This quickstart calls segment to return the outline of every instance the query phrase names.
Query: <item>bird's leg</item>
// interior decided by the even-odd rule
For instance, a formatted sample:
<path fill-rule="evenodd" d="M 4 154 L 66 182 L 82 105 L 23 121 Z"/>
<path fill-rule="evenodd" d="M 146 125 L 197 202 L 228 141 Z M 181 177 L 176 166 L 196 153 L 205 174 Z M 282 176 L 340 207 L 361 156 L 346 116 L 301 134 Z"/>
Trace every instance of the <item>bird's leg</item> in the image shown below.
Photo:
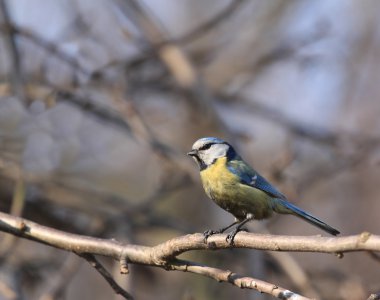
<path fill-rule="evenodd" d="M 234 239 L 236 235 L 239 231 L 241 231 L 246 230 L 242 228 L 245 224 L 254 219 L 254 218 L 253 214 L 247 214 L 246 219 L 245 219 L 239 223 L 237 227 L 227 235 L 226 240 L 232 247 L 234 244 Z"/>
<path fill-rule="evenodd" d="M 225 227 L 218 230 L 208 230 L 204 231 L 203 236 L 204 234 L 204 243 L 207 243 L 207 238 L 215 234 L 219 234 L 225 232 L 226 230 L 239 223 L 239 222 L 236 218 L 235 221 L 231 224 Z"/>

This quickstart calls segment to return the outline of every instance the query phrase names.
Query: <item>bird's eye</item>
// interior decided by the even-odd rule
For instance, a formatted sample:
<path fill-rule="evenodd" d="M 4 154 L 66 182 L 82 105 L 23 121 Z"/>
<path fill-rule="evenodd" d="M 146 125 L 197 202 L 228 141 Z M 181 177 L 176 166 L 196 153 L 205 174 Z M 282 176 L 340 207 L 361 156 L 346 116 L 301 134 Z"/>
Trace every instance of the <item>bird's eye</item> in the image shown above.
<path fill-rule="evenodd" d="M 214 143 L 209 143 L 207 144 L 206 144 L 199 148 L 200 151 L 209 149 L 213 144 Z"/>

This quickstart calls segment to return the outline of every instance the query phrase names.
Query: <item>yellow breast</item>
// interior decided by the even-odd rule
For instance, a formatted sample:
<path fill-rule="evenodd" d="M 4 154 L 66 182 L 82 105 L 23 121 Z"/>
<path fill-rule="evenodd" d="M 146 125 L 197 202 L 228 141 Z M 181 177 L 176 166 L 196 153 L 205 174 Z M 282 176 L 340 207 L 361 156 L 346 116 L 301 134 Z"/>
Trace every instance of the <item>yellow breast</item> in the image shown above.
<path fill-rule="evenodd" d="M 200 172 L 202 182 L 205 189 L 208 194 L 208 189 L 212 189 L 216 191 L 214 192 L 220 191 L 225 189 L 225 185 L 231 184 L 232 182 L 236 182 L 238 179 L 236 175 L 230 172 L 227 168 L 227 157 L 223 157 L 217 159 L 213 164 L 204 170 Z"/>
<path fill-rule="evenodd" d="M 268 218 L 272 213 L 272 209 L 270 203 L 270 196 L 258 189 L 241 183 L 241 179 L 227 168 L 227 157 L 223 157 L 217 159 L 214 163 L 200 173 L 203 186 L 207 195 L 221 207 L 232 214 L 239 219 L 244 219 L 247 213 L 252 213 L 256 219 Z"/>

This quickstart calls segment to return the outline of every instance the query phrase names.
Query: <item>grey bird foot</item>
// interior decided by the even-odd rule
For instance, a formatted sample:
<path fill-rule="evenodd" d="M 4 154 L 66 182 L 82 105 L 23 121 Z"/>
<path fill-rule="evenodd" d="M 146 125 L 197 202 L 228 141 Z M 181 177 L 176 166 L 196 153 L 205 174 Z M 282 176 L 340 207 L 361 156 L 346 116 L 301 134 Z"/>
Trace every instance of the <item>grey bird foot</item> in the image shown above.
<path fill-rule="evenodd" d="M 234 246 L 234 239 L 237 233 L 241 231 L 249 232 L 248 231 L 246 228 L 236 228 L 236 229 L 232 231 L 228 234 L 226 238 L 226 242 L 230 244 L 230 246 Z"/>
<path fill-rule="evenodd" d="M 203 234 L 204 238 L 204 243 L 207 243 L 207 239 L 211 236 L 215 234 L 218 234 L 222 232 L 219 230 L 206 230 L 206 232 L 205 230 Z"/>

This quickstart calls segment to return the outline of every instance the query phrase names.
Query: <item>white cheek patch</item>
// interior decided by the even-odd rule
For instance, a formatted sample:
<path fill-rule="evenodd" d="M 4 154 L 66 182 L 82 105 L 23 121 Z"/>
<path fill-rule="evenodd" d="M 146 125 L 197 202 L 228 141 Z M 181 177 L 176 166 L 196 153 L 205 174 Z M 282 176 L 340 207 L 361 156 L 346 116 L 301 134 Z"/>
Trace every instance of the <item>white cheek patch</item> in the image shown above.
<path fill-rule="evenodd" d="M 228 149 L 229 146 L 225 144 L 214 144 L 210 149 L 210 153 L 211 151 L 215 159 L 221 157 L 226 156 Z"/>
<path fill-rule="evenodd" d="M 201 158 L 203 161 L 207 166 L 212 164 L 216 158 L 215 157 L 213 154 L 208 151 L 204 151 L 206 152 L 201 153 Z"/>
<path fill-rule="evenodd" d="M 210 149 L 205 150 L 200 153 L 201 158 L 204 162 L 207 165 L 211 165 L 217 158 L 226 156 L 229 146 L 225 144 L 214 144 L 216 145 L 212 145 Z"/>

